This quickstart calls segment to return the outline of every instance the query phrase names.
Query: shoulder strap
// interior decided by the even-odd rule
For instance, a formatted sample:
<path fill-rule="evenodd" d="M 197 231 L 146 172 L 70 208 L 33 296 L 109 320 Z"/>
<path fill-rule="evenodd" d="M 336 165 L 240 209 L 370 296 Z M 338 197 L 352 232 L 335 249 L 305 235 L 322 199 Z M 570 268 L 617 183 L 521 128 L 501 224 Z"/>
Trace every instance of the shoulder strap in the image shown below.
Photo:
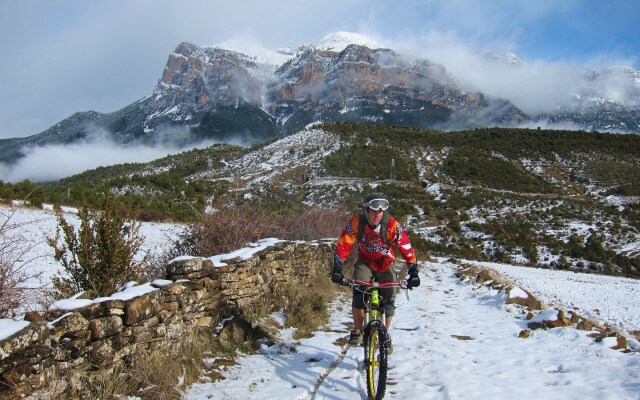
<path fill-rule="evenodd" d="M 390 241 L 389 242 L 388 233 L 389 215 L 385 210 L 381 223 L 381 227 L 380 231 L 381 233 L 381 237 L 385 245 L 389 245 Z"/>
<path fill-rule="evenodd" d="M 364 213 L 361 213 L 359 217 L 358 227 L 357 236 L 357 242 L 360 243 L 362 239 L 363 236 L 366 223 L 366 217 Z"/>
<path fill-rule="evenodd" d="M 380 235 L 383 241 L 388 246 L 390 242 L 388 236 L 388 231 L 389 215 L 385 210 L 381 224 L 380 231 Z M 363 212 L 360 216 L 358 225 L 357 240 L 359 244 L 363 236 L 365 227 L 367 223 L 366 215 Z"/>

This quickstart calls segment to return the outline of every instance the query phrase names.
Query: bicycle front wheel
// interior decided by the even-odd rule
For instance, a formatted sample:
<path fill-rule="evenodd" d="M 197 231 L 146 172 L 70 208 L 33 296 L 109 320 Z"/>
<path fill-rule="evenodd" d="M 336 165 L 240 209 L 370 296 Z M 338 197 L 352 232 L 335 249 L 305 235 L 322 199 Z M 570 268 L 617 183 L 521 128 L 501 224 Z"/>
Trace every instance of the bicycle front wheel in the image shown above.
<path fill-rule="evenodd" d="M 369 324 L 365 330 L 364 338 L 365 364 L 367 383 L 367 391 L 369 400 L 379 400 L 383 398 L 385 393 L 388 364 L 387 363 L 386 330 L 383 324 L 378 320 L 374 320 Z"/>

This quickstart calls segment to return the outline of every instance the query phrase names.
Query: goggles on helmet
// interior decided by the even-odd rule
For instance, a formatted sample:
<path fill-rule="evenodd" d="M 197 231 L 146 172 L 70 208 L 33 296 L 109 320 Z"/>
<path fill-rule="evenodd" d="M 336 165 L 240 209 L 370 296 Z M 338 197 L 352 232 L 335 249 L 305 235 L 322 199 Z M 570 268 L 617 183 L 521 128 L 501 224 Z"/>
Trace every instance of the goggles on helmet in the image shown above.
<path fill-rule="evenodd" d="M 389 205 L 389 201 L 386 199 L 373 199 L 371 200 L 365 204 L 366 207 L 375 211 L 386 210 L 388 209 Z"/>

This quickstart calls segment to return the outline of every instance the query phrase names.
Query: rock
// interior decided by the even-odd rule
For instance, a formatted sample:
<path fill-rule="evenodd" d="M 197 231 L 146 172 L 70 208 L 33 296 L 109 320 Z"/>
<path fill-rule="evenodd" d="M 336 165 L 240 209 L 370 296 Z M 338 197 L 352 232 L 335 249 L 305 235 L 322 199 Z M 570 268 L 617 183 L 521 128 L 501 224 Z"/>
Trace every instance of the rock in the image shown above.
<path fill-rule="evenodd" d="M 194 257 L 190 258 L 180 258 L 173 260 L 165 267 L 168 280 L 172 276 L 178 274 L 182 274 L 190 272 L 198 271 L 202 269 L 202 258 L 198 257 Z"/>
<path fill-rule="evenodd" d="M 89 322 L 89 328 L 91 332 L 91 340 L 97 340 L 116 335 L 122 330 L 123 324 L 122 319 L 117 316 L 111 316 L 109 317 L 101 318 L 93 320 Z"/>
<path fill-rule="evenodd" d="M 34 322 L 42 321 L 43 320 L 42 315 L 38 312 L 34 311 L 30 311 L 25 313 L 24 318 L 25 321 Z"/>
<path fill-rule="evenodd" d="M 534 317 L 531 322 L 528 323 L 527 326 L 532 329 L 547 329 L 559 327 L 563 327 L 570 326 L 571 322 L 569 318 L 565 315 L 563 310 L 560 310 L 549 308 Z"/>
<path fill-rule="evenodd" d="M 477 282 L 480 283 L 491 281 L 492 282 L 496 282 L 501 280 L 501 276 L 495 271 L 487 268 L 482 268 L 484 269 L 481 269 L 477 276 Z"/>
<path fill-rule="evenodd" d="M 155 291 L 130 300 L 126 303 L 123 321 L 127 326 L 132 326 L 143 320 L 158 314 L 157 313 L 161 310 L 162 306 L 159 301 L 160 291 Z"/>
<path fill-rule="evenodd" d="M 74 312 L 57 321 L 54 325 L 54 335 L 61 338 L 79 338 L 84 336 L 87 332 L 89 322 L 78 312 Z"/>
<path fill-rule="evenodd" d="M 581 318 L 577 324 L 576 329 L 587 331 L 592 331 L 597 328 L 598 328 L 598 324 L 594 323 L 593 321 L 583 318 Z"/>
<path fill-rule="evenodd" d="M 45 322 L 35 322 L 30 324 L 20 331 L 9 337 L 1 341 L 0 342 L 0 361 L 15 353 L 25 349 L 32 344 L 36 342 L 41 341 L 47 336 L 49 332 Z"/>
<path fill-rule="evenodd" d="M 506 300 L 506 304 L 516 304 L 524 307 L 529 310 L 540 310 L 543 308 L 541 302 L 530 293 L 522 288 L 518 288 L 513 286 L 509 286 L 506 290 L 510 294 Z M 511 294 L 512 290 L 515 294 L 512 296 Z M 524 292 L 524 295 L 520 294 Z M 523 296 L 526 295 L 526 297 Z"/>
<path fill-rule="evenodd" d="M 627 347 L 627 338 L 618 333 L 616 333 L 616 345 L 612 347 L 611 348 L 615 350 L 619 350 L 626 349 Z"/>
<path fill-rule="evenodd" d="M 92 361 L 99 364 L 108 364 L 112 363 L 115 357 L 115 351 L 109 342 L 102 341 L 92 344 L 91 349 L 89 353 Z"/>

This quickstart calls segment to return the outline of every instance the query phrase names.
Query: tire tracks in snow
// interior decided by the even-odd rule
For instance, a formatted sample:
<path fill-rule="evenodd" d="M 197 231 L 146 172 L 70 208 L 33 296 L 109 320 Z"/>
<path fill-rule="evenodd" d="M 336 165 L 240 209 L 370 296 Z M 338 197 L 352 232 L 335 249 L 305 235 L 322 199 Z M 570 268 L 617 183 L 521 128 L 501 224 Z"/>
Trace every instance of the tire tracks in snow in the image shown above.
<path fill-rule="evenodd" d="M 299 400 L 314 400 L 318 390 L 322 385 L 325 380 L 342 362 L 347 355 L 348 351 L 351 347 L 347 342 L 342 347 L 340 354 L 336 358 L 332 364 L 322 373 L 318 377 L 314 386 L 309 390 L 307 395 L 299 398 Z"/>

